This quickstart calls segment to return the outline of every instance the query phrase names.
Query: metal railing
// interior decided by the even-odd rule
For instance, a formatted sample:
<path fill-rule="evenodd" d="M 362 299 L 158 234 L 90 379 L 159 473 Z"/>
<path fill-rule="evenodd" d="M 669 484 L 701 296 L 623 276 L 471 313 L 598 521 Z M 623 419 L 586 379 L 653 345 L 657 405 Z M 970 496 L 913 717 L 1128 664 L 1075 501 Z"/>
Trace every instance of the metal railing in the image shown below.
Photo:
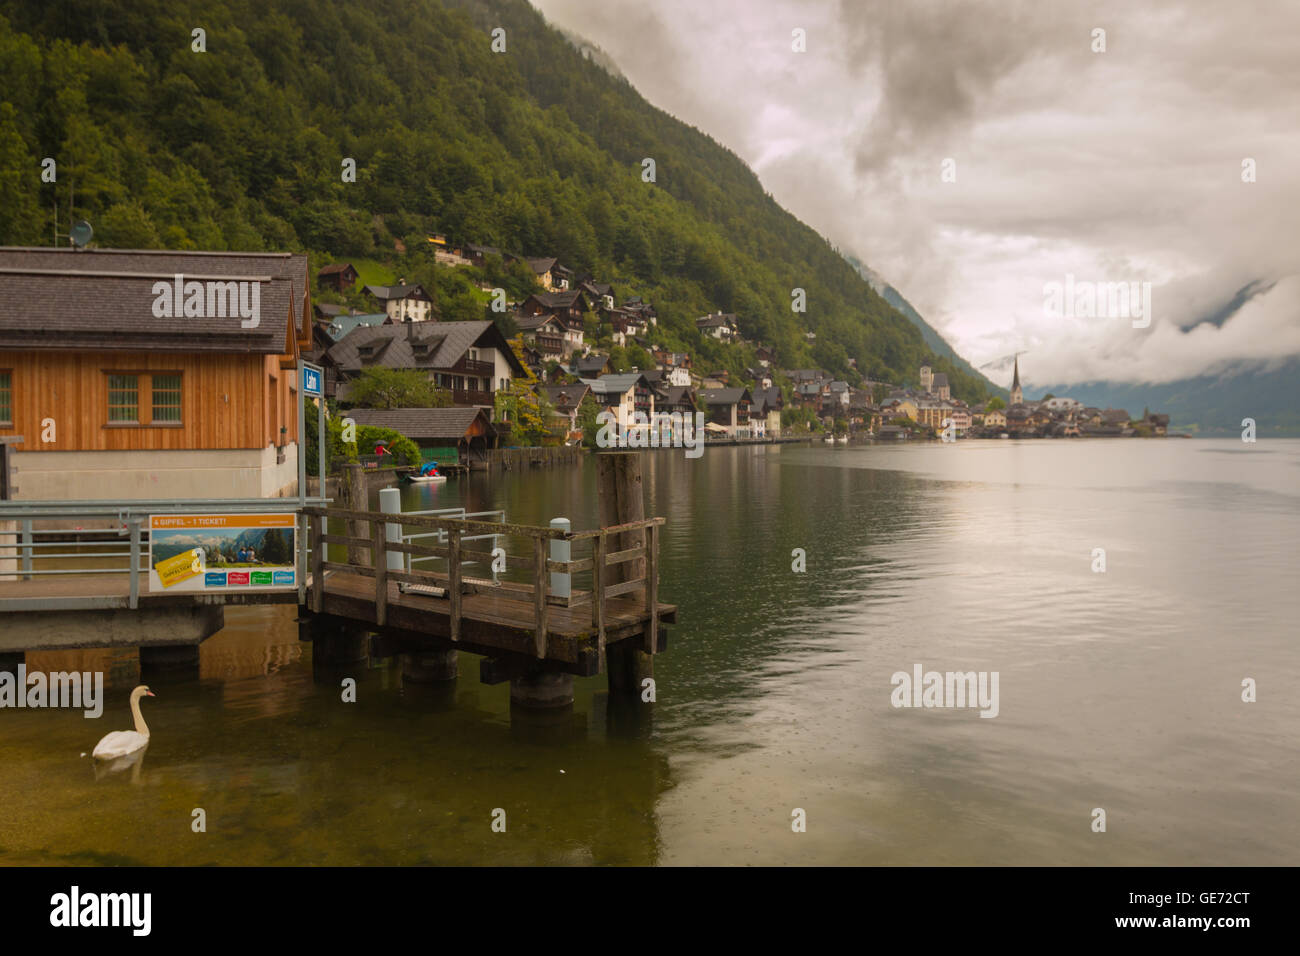
<path fill-rule="evenodd" d="M 153 515 L 289 512 L 299 514 L 295 566 L 298 570 L 301 599 L 305 601 L 305 572 L 309 556 L 309 537 L 300 509 L 303 499 L 295 498 L 267 499 L 61 500 L 32 500 L 0 501 L 0 581 L 15 580 L 30 581 L 45 576 L 111 574 L 128 575 L 128 607 L 138 608 L 141 575 L 148 576 L 148 518 Z M 107 566 L 81 567 L 37 567 L 37 561 L 64 561 L 74 559 L 108 560 Z M 307 505 L 318 506 L 331 502 L 330 498 L 306 498 Z M 94 525 L 68 524 L 79 519 L 99 521 Z M 70 608 L 77 603 L 73 597 L 64 600 Z M 128 547 L 120 549 L 124 537 Z"/>
<path fill-rule="evenodd" d="M 434 516 L 463 519 L 486 519 L 505 523 L 505 510 L 467 512 L 462 508 L 428 510 L 402 511 L 400 515 Z M 449 536 L 445 527 L 431 531 L 400 535 L 400 541 L 407 544 L 420 539 L 437 538 L 437 545 L 447 545 Z M 418 556 L 406 551 L 404 565 L 407 572 L 411 572 L 415 562 L 434 561 L 441 559 L 431 554 Z M 492 539 L 492 548 L 494 552 L 499 545 L 500 533 L 483 534 L 462 536 L 461 541 Z M 499 582 L 499 573 L 493 566 L 491 573 L 494 584 Z M 466 564 L 481 563 L 473 559 L 462 562 Z"/>

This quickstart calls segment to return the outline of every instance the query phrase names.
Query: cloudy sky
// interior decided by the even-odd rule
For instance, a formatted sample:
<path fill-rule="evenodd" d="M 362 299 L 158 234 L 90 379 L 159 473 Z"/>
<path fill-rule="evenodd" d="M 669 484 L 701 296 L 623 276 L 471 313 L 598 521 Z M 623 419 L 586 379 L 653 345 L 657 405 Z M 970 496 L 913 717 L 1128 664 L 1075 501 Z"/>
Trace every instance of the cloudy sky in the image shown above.
<path fill-rule="evenodd" d="M 552 23 L 577 32 L 611 55 L 625 75 L 651 102 L 709 134 L 746 160 L 781 204 L 890 281 L 963 355 L 980 367 L 1021 349 L 1024 378 L 1040 384 L 1100 379 L 1157 382 L 1300 355 L 1300 267 L 1296 258 L 1300 201 L 1300 4 L 1291 1 L 1111 0 L 1083 4 L 1050 0 L 885 0 L 532 0 Z M 1070 275 L 1079 283 L 1151 282 L 1152 317 L 1146 329 L 1123 317 L 1067 317 L 1048 313 L 1044 287 Z M 1192 325 L 1218 312 L 1252 281 L 1262 290 L 1221 324 Z M 1010 381 L 1009 364 L 985 369 L 995 381 Z M 806 53 L 791 50 L 794 29 L 806 31 Z M 1254 159 L 1256 182 L 1242 182 L 1245 159 Z M 1096 29 L 1104 29 L 1105 52 L 1094 52 Z M 956 179 L 943 181 L 946 159 Z"/>

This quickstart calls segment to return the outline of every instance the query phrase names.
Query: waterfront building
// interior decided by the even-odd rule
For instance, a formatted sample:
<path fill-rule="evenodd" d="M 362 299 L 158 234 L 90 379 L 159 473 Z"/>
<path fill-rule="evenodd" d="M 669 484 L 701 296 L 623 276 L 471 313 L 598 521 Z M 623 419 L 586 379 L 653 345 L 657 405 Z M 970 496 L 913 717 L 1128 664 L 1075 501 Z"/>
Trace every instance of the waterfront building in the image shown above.
<path fill-rule="evenodd" d="M 210 498 L 268 497 L 298 493 L 297 361 L 314 344 L 307 257 L 301 254 L 41 248 L 0 248 L 0 437 L 24 437 L 13 447 L 19 497 L 51 499 Z"/>

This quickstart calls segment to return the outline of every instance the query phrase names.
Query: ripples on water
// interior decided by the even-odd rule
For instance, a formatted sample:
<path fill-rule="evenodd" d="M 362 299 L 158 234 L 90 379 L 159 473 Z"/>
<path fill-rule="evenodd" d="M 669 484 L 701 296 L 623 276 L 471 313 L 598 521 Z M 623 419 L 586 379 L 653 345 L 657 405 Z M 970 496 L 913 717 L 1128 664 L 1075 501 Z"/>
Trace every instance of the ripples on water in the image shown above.
<path fill-rule="evenodd" d="M 666 517 L 661 594 L 681 606 L 668 653 L 657 660 L 658 701 L 652 717 L 609 704 L 599 679 L 580 682 L 573 714 L 511 722 L 507 687 L 477 684 L 477 658 L 464 655 L 458 685 L 442 692 L 403 685 L 396 666 L 314 674 L 309 646 L 298 644 L 292 608 L 231 609 L 225 630 L 204 644 L 199 679 L 152 685 L 160 696 L 144 703 L 154 737 L 138 774 L 95 781 L 84 752 L 106 731 L 129 726 L 125 697 L 137 679 L 134 654 L 102 651 L 33 655 L 32 666 L 105 670 L 112 687 L 103 720 L 57 711 L 0 711 L 0 863 L 699 863 L 1294 864 L 1300 861 L 1295 734 L 1300 727 L 1295 642 L 1298 442 L 1169 441 L 937 443 L 873 448 L 710 449 L 696 462 L 666 451 L 644 459 L 650 509 Z M 513 473 L 406 490 L 407 507 L 505 508 L 512 520 L 540 522 L 564 513 L 580 528 L 595 524 L 593 469 Z M 890 675 L 918 663 L 935 670 L 1000 672 L 1000 716 L 981 720 L 976 710 L 892 709 Z M 359 703 L 340 703 L 339 675 L 358 678 Z M 1241 703 L 1241 678 L 1258 680 L 1259 703 Z M 191 809 L 207 809 L 208 833 L 190 833 Z M 1107 809 L 1108 833 L 1090 832 L 1092 807 Z M 507 834 L 489 831 L 492 808 L 507 809 Z M 791 833 L 793 808 L 807 810 L 808 833 Z M 807 573 L 792 573 L 792 548 L 806 549 Z M 1107 573 L 1091 572 L 1093 548 L 1106 549 Z"/>

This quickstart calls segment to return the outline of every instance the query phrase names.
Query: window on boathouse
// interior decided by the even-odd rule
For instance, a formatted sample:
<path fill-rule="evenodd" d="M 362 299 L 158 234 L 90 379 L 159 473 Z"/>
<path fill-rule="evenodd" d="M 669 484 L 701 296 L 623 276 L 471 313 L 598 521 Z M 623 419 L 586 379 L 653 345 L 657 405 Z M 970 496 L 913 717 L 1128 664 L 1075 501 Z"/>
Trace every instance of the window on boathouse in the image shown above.
<path fill-rule="evenodd" d="M 12 372 L 8 370 L 0 370 L 0 426 L 13 426 L 13 399 Z"/>
<path fill-rule="evenodd" d="M 140 373 L 111 373 L 107 373 L 108 424 L 120 426 L 178 426 L 182 424 L 182 375 L 178 372 Z"/>

